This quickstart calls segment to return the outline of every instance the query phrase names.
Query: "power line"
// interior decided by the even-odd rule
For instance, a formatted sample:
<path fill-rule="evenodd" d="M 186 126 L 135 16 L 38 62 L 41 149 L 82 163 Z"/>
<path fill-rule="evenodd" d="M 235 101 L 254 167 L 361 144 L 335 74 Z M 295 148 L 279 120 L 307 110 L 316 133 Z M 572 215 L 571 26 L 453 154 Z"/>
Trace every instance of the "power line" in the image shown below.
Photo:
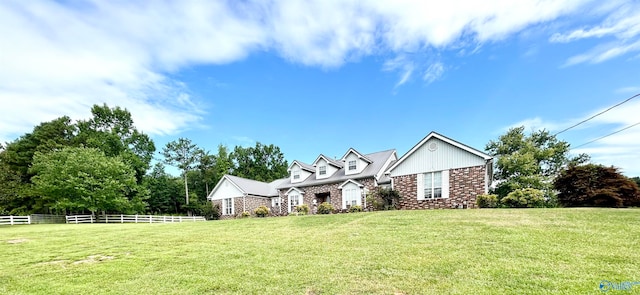
<path fill-rule="evenodd" d="M 601 137 L 585 143 L 575 147 L 574 147 L 570 149 L 575 149 L 589 144 L 599 140 L 603 139 L 607 137 L 618 133 L 633 127 L 639 125 L 640 125 L 640 122 L 637 122 L 637 123 L 630 125 L 624 128 L 611 133 Z"/>
<path fill-rule="evenodd" d="M 598 113 L 588 118 L 561 131 L 554 134 L 554 136 L 558 136 L 557 135 L 569 130 L 582 124 L 598 116 L 607 112 L 612 109 L 625 103 L 636 97 L 640 96 L 640 93 L 628 98 L 625 100 L 615 105 L 610 107 L 605 110 Z"/>

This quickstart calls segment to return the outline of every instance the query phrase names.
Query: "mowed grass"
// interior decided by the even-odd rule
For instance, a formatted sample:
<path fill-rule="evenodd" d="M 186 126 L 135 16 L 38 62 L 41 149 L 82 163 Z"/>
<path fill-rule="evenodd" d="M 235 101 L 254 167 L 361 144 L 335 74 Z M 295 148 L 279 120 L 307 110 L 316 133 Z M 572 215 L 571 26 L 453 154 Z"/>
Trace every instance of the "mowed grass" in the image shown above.
<path fill-rule="evenodd" d="M 551 209 L 448 210 L 404 211 L 250 219 L 174 224 L 108 224 L 0 226 L 0 293 L 5 294 L 405 294 L 573 294 L 600 293 L 599 282 L 640 281 L 640 209 Z M 609 293 L 640 293 L 640 284 L 629 291 L 613 290 Z"/>

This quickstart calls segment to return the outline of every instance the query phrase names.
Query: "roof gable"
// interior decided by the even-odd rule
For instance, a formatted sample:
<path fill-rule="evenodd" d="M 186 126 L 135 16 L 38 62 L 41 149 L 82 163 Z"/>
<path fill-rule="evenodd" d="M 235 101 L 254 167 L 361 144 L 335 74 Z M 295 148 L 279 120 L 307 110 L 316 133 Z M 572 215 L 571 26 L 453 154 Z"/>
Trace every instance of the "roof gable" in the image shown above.
<path fill-rule="evenodd" d="M 295 187 L 291 187 L 285 194 L 285 195 L 289 195 L 292 191 L 297 192 L 299 194 L 304 194 L 304 191 L 301 190 Z"/>
<path fill-rule="evenodd" d="M 350 183 L 352 183 L 358 186 L 359 187 L 364 187 L 364 185 L 352 179 L 349 179 L 345 181 L 340 185 L 339 184 L 338 189 L 341 189 L 346 185 Z"/>
<path fill-rule="evenodd" d="M 360 153 L 354 149 L 353 148 L 349 148 L 349 149 L 341 159 L 341 161 L 343 161 L 344 162 L 349 154 L 352 153 L 356 155 L 359 158 L 365 161 L 370 164 L 374 162 L 373 161 L 367 157 Z"/>
<path fill-rule="evenodd" d="M 294 165 L 300 166 L 299 167 L 303 170 L 305 170 L 313 173 L 315 171 L 314 167 L 308 164 L 301 162 L 295 159 L 289 167 L 287 171 L 291 171 Z"/>
<path fill-rule="evenodd" d="M 323 159 L 329 164 L 337 168 L 342 168 L 343 166 L 343 164 L 342 163 L 325 156 L 322 154 L 320 154 L 316 160 L 312 163 L 312 166 L 316 167 L 319 160 Z"/>
<path fill-rule="evenodd" d="M 295 186 L 298 187 L 305 187 L 314 185 L 318 185 L 330 183 L 341 183 L 349 179 L 360 179 L 372 177 L 374 178 L 385 171 L 390 158 L 395 159 L 396 150 L 392 149 L 390 150 L 386 150 L 365 155 L 366 158 L 370 159 L 372 163 L 366 167 L 363 171 L 357 174 L 347 175 L 345 173 L 345 166 L 339 169 L 329 177 L 320 179 L 312 175 L 302 182 L 298 182 L 292 183 L 290 179 L 283 181 L 278 187 L 278 189 L 287 189 Z"/>
<path fill-rule="evenodd" d="M 219 189 L 221 185 L 225 182 L 231 183 L 237 190 L 244 194 L 269 197 L 279 195 L 276 187 L 282 183 L 284 179 L 275 180 L 270 183 L 263 182 L 240 177 L 231 175 L 224 175 L 209 195 L 208 198 L 214 195 Z"/>
<path fill-rule="evenodd" d="M 397 161 L 390 166 L 386 171 L 392 171 L 410 157 L 414 153 L 419 149 L 428 141 L 433 138 L 436 138 L 442 141 L 476 156 L 488 160 L 492 159 L 491 156 L 476 149 L 466 145 L 442 135 L 432 131 L 424 138 L 419 142 L 410 150 Z"/>
<path fill-rule="evenodd" d="M 228 178 L 225 174 L 219 181 L 214 188 L 209 194 L 206 199 L 211 199 L 222 187 L 225 182 L 230 184 L 242 194 L 246 194 L 247 192 L 245 191 L 240 187 L 233 181 Z"/>

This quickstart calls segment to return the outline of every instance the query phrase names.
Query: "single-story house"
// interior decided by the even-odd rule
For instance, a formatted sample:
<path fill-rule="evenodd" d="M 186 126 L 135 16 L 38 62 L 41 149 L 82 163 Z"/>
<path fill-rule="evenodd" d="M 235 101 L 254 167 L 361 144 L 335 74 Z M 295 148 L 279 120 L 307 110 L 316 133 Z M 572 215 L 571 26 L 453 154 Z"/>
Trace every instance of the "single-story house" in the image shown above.
<path fill-rule="evenodd" d="M 308 205 L 313 213 L 320 203 L 329 202 L 337 209 L 346 209 L 354 205 L 370 207 L 366 202 L 366 194 L 377 187 L 387 187 L 397 190 L 402 197 L 399 204 L 401 209 L 464 208 L 475 208 L 477 195 L 487 193 L 492 173 L 492 157 L 478 150 L 446 137 L 435 132 L 431 132 L 404 155 L 398 159 L 395 149 L 366 154 L 351 148 L 339 159 L 333 159 L 321 153 L 311 165 L 297 160 L 293 161 L 289 167 L 289 177 L 268 183 L 227 175 L 222 178 L 207 198 L 220 206 L 223 218 L 235 217 L 245 211 L 251 212 L 260 205 L 266 205 L 275 215 L 285 215 L 295 211 L 296 206 L 304 204 Z"/>

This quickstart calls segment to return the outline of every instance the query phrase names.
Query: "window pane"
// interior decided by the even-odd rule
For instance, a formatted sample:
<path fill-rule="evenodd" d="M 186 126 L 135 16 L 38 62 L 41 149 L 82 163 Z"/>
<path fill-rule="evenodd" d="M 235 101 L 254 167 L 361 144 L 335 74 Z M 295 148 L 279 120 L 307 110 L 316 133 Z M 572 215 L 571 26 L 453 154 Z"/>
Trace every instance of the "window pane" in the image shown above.
<path fill-rule="evenodd" d="M 441 185 L 442 179 L 441 172 L 434 172 L 433 175 L 433 186 L 434 188 L 438 188 L 442 187 L 442 183 Z"/>
<path fill-rule="evenodd" d="M 440 188 L 434 188 L 434 196 L 432 197 L 437 198 L 441 198 L 442 196 L 442 189 Z"/>

